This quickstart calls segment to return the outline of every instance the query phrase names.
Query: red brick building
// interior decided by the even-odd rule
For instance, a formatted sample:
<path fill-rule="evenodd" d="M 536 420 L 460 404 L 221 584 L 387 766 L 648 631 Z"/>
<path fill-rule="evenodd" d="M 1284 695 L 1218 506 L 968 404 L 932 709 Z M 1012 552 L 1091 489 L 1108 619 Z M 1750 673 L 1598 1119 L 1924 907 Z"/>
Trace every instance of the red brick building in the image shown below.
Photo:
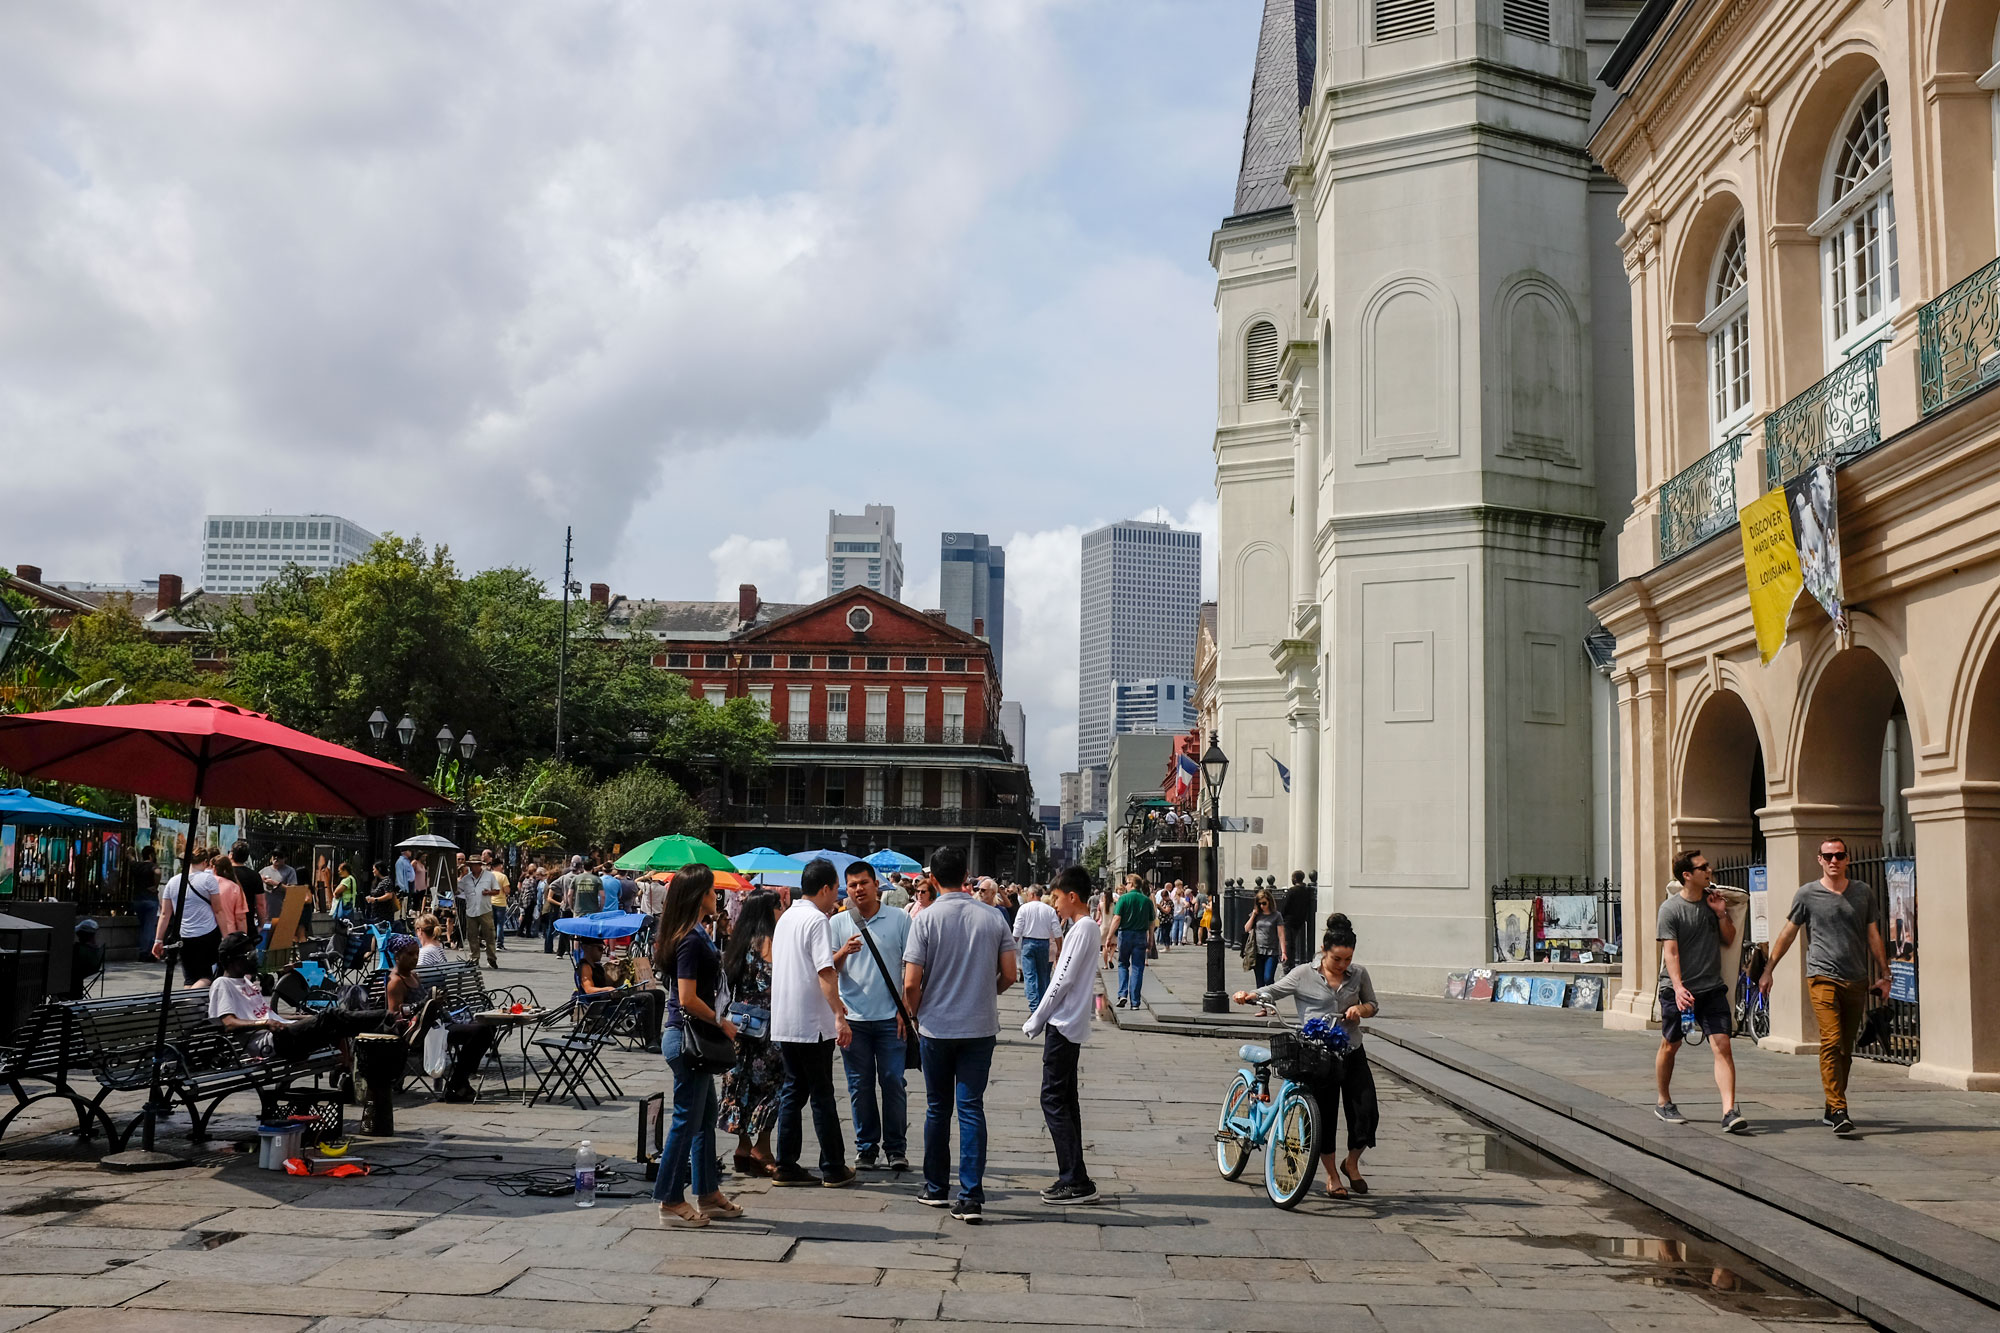
<path fill-rule="evenodd" d="M 1040 832 L 1024 757 L 1012 754 L 998 727 L 1000 690 L 987 640 L 868 589 L 849 590 L 804 607 L 764 605 L 753 586 L 743 585 L 737 603 L 650 601 L 610 597 L 603 585 L 592 585 L 592 597 L 608 605 L 613 630 L 655 640 L 654 665 L 687 678 L 694 692 L 717 701 L 744 695 L 756 699 L 781 733 L 770 769 L 754 778 L 725 774 L 705 797 L 712 817 L 711 842 L 732 855 L 760 845 L 787 852 L 842 846 L 858 856 L 889 846 L 921 861 L 947 843 L 966 847 L 974 872 L 1025 879 L 1032 875 Z"/>

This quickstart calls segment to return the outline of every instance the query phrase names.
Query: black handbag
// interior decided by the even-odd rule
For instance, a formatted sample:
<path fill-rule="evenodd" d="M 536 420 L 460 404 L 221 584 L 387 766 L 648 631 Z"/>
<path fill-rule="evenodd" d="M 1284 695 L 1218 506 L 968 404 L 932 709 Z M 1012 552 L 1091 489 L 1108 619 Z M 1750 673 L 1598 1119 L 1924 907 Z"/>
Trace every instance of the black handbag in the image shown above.
<path fill-rule="evenodd" d="M 683 1054 L 694 1066 L 694 1072 L 699 1075 L 723 1074 L 733 1068 L 736 1062 L 736 1045 L 717 1027 L 684 1013 L 682 1029 L 683 1037 Z"/>
<path fill-rule="evenodd" d="M 921 1046 L 917 1026 L 905 1006 L 900 988 L 893 977 L 856 908 L 851 904 L 847 911 L 856 924 L 857 931 L 882 975 L 903 1024 L 906 1039 L 905 1070 L 921 1069 Z"/>

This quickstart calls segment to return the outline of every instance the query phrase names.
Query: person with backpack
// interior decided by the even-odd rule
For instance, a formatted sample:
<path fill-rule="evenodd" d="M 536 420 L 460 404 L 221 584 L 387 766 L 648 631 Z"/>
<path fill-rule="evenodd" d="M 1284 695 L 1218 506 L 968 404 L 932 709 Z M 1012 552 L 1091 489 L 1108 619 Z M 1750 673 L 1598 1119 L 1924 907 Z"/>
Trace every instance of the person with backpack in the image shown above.
<path fill-rule="evenodd" d="M 156 960 L 165 960 L 169 933 L 177 933 L 180 944 L 180 963 L 184 984 L 188 988 L 206 988 L 212 981 L 222 935 L 215 911 L 215 901 L 221 888 L 211 869 L 214 851 L 196 846 L 188 852 L 188 869 L 167 881 L 151 953 Z"/>

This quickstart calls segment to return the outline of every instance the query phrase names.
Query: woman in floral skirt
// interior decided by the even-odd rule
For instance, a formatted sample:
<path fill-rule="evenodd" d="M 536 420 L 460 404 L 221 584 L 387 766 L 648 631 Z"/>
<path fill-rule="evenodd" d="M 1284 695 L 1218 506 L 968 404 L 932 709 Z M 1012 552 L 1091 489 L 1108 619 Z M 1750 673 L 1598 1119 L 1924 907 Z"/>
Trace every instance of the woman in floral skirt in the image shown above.
<path fill-rule="evenodd" d="M 732 998 L 728 1013 L 737 1028 L 735 1065 L 723 1078 L 718 1129 L 739 1136 L 733 1164 L 738 1176 L 769 1176 L 774 1168 L 769 1141 L 785 1071 L 777 1045 L 769 1040 L 771 976 L 770 947 L 778 912 L 779 894 L 762 888 L 744 896 L 739 917 L 731 929 L 722 965 Z"/>

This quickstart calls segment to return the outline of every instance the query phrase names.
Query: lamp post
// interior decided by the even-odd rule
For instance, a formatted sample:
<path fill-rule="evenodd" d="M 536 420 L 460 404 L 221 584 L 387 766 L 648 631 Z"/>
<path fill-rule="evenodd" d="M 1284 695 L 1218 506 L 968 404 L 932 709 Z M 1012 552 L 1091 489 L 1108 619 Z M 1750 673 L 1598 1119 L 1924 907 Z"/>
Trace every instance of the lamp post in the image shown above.
<path fill-rule="evenodd" d="M 1207 943 L 1207 985 L 1202 1004 L 1204 1013 L 1228 1013 L 1229 997 L 1225 988 L 1225 949 L 1221 931 L 1223 895 L 1219 864 L 1220 796 L 1226 777 L 1229 761 L 1218 743 L 1212 739 L 1200 762 L 1204 789 L 1208 799 L 1208 825 L 1210 834 L 1208 852 L 1208 877 L 1213 925 Z"/>

